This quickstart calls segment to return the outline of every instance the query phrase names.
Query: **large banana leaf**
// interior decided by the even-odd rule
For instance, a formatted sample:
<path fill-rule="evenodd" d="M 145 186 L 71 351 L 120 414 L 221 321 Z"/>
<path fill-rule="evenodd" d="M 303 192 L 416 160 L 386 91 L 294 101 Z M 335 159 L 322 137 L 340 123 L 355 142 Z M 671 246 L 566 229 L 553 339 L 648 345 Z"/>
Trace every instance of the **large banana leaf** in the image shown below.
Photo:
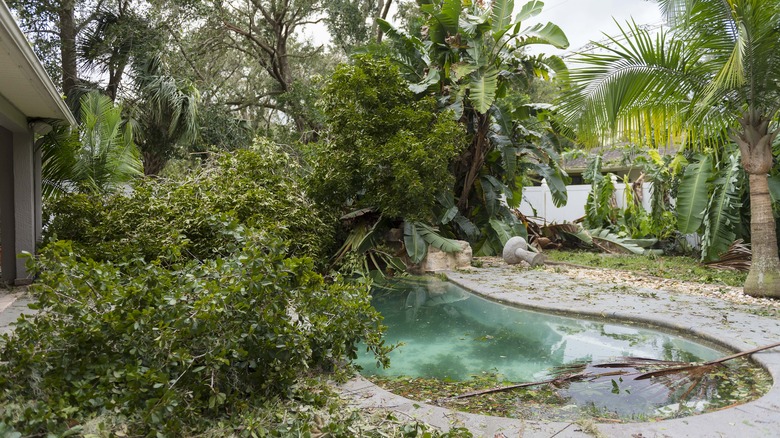
<path fill-rule="evenodd" d="M 539 23 L 522 31 L 521 35 L 518 38 L 520 39 L 519 46 L 525 46 L 535 44 L 548 44 L 560 49 L 565 49 L 569 47 L 569 42 L 565 34 L 557 25 L 549 22 L 543 25 Z"/>
<path fill-rule="evenodd" d="M 427 243 L 445 252 L 450 253 L 462 251 L 461 250 L 460 244 L 454 240 L 446 238 L 437 233 L 434 229 L 427 225 L 420 223 L 414 223 L 419 233 Z"/>
<path fill-rule="evenodd" d="M 507 241 L 515 235 L 512 232 L 511 227 L 503 222 L 495 218 L 491 218 L 489 221 L 491 227 L 502 246 L 506 245 Z"/>
<path fill-rule="evenodd" d="M 520 12 L 516 15 L 515 20 L 517 22 L 521 22 L 533 17 L 541 13 L 544 5 L 543 1 L 536 0 L 532 0 L 522 6 Z"/>
<path fill-rule="evenodd" d="M 612 253 L 635 254 L 641 255 L 645 254 L 645 250 L 637 245 L 630 243 L 616 235 L 612 233 L 607 229 L 595 229 L 589 231 L 594 244 L 605 251 Z"/>
<path fill-rule="evenodd" d="M 468 239 L 472 241 L 477 239 L 480 235 L 480 231 L 478 227 L 471 221 L 460 213 L 455 216 L 453 220 L 457 225 L 460 230 L 465 234 Z"/>
<path fill-rule="evenodd" d="M 563 170 L 558 167 L 553 168 L 547 165 L 539 165 L 538 168 L 539 174 L 544 177 L 550 190 L 553 203 L 556 207 L 561 207 L 567 204 L 568 200 L 568 196 L 566 186 L 568 175 Z"/>
<path fill-rule="evenodd" d="M 479 70 L 475 74 L 470 83 L 470 99 L 474 107 L 479 113 L 484 114 L 488 112 L 494 102 L 498 83 L 498 70 L 491 66 Z"/>
<path fill-rule="evenodd" d="M 708 182 L 713 176 L 712 159 L 710 156 L 702 155 L 697 162 L 688 165 L 686 169 L 678 190 L 677 202 L 676 207 L 678 222 L 678 228 L 681 233 L 687 234 L 696 232 L 701 226 L 708 201 Z"/>
<path fill-rule="evenodd" d="M 494 34 L 501 34 L 507 30 L 512 24 L 511 16 L 514 8 L 514 0 L 494 0 L 492 6 L 492 29 Z"/>
<path fill-rule="evenodd" d="M 461 0 L 444 0 L 439 7 L 433 4 L 424 4 L 420 6 L 421 10 L 432 18 L 429 22 L 429 36 L 432 41 L 441 45 L 446 45 L 448 37 L 458 34 L 459 19 L 462 6 Z"/>
<path fill-rule="evenodd" d="M 416 264 L 421 262 L 427 254 L 428 245 L 413 222 L 405 221 L 404 224 L 404 243 L 406 248 L 407 254 L 412 262 Z"/>
<path fill-rule="evenodd" d="M 739 190 L 742 173 L 738 155 L 734 154 L 729 156 L 728 162 L 726 167 L 714 182 L 715 192 L 708 206 L 705 224 L 705 229 L 702 241 L 702 259 L 706 261 L 713 261 L 718 259 L 721 254 L 726 252 L 731 244 L 736 240 L 735 227 L 739 220 L 741 204 L 741 196 Z"/>

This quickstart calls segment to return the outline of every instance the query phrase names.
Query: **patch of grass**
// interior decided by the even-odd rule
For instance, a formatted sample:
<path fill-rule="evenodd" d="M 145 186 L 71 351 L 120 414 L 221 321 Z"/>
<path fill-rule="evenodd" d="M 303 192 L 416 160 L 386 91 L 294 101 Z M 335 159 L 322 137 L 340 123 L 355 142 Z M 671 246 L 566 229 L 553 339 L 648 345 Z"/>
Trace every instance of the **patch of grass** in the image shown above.
<path fill-rule="evenodd" d="M 743 286 L 747 273 L 729 270 L 715 269 L 703 265 L 691 257 L 679 256 L 658 256 L 622 255 L 598 253 L 579 251 L 568 251 L 552 250 L 545 252 L 549 260 L 586 266 L 621 270 L 641 274 L 671 279 L 701 283 L 732 286 L 739 287 Z"/>

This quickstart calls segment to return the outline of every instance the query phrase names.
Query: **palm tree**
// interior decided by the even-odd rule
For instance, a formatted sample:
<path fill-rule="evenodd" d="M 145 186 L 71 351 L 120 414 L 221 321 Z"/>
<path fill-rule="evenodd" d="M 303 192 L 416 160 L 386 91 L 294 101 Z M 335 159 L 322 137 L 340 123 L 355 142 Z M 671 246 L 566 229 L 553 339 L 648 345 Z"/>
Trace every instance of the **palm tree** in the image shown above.
<path fill-rule="evenodd" d="M 730 140 L 738 144 L 744 169 L 749 175 L 751 218 L 752 264 L 744 288 L 747 295 L 780 298 L 780 263 L 767 176 L 773 164 L 772 144 L 778 132 L 776 121 L 780 107 L 780 25 L 780 0 L 658 0 L 673 31 L 651 35 L 634 24 L 629 24 L 620 38 L 613 38 L 610 45 L 599 45 L 599 52 L 582 55 L 577 59 L 583 66 L 569 71 L 571 87 L 562 100 L 561 108 L 586 142 L 599 137 L 630 134 L 647 140 L 651 144 L 682 139 L 684 146 L 705 145 L 722 146 Z"/>
<path fill-rule="evenodd" d="M 114 105 L 110 98 L 96 91 L 91 91 L 80 98 L 80 124 L 77 130 L 72 130 L 67 125 L 54 123 L 53 129 L 38 141 L 42 156 L 43 193 L 47 196 L 55 196 L 63 192 L 104 193 L 115 189 L 134 178 L 143 175 L 139 153 L 134 142 L 131 128 L 121 116 L 122 108 Z"/>
<path fill-rule="evenodd" d="M 136 82 L 140 99 L 136 103 L 132 117 L 137 124 L 136 134 L 143 159 L 145 175 L 157 175 L 164 167 L 168 160 L 175 156 L 179 149 L 196 138 L 198 132 L 197 113 L 199 94 L 193 85 L 185 81 L 179 80 L 165 73 L 164 65 L 158 56 L 154 56 L 145 62 L 136 65 Z"/>

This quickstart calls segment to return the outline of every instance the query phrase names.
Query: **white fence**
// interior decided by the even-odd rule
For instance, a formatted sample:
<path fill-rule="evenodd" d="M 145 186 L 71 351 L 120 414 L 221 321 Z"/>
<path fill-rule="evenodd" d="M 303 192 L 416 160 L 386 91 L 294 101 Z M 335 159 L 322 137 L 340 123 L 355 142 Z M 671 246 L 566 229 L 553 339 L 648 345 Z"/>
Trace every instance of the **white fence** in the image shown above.
<path fill-rule="evenodd" d="M 557 208 L 553 203 L 551 193 L 547 183 L 543 179 L 542 186 L 524 187 L 523 192 L 523 199 L 519 208 L 520 212 L 529 217 L 535 217 L 547 223 L 561 223 L 565 221 L 571 222 L 584 216 L 586 201 L 591 189 L 591 185 L 567 185 L 568 200 L 566 205 Z M 618 183 L 613 177 L 613 183 L 615 187 L 615 201 L 619 208 L 624 209 L 626 184 Z M 650 191 L 653 183 L 642 183 L 642 205 L 649 213 L 651 209 L 650 202 Z"/>

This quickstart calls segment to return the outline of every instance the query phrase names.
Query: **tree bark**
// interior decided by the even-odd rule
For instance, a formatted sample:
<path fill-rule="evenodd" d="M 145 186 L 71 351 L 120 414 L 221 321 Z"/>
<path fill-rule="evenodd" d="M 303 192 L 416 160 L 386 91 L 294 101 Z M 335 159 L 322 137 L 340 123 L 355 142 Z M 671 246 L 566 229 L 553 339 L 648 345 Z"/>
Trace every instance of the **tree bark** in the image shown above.
<path fill-rule="evenodd" d="M 462 214 L 468 217 L 467 213 L 469 202 L 469 197 L 479 173 L 484 163 L 485 158 L 490 149 L 488 134 L 490 123 L 490 119 L 488 114 L 481 114 L 475 111 L 475 133 L 471 145 L 464 155 L 468 156 L 468 170 L 463 177 L 463 184 L 458 202 L 458 207 Z"/>
<path fill-rule="evenodd" d="M 742 164 L 749 175 L 749 188 L 751 208 L 750 228 L 751 232 L 751 267 L 744 286 L 744 293 L 750 296 L 780 298 L 780 261 L 778 251 L 776 231 L 768 185 L 768 173 L 772 166 L 772 144 L 778 132 L 769 132 L 769 118 L 751 108 L 739 121 L 743 129 L 732 137 L 740 147 Z"/>
<path fill-rule="evenodd" d="M 72 0 L 62 2 L 62 7 L 58 10 L 60 34 L 60 50 L 62 66 L 62 90 L 69 104 L 75 97 L 73 92 L 78 83 L 76 40 L 77 32 L 77 25 L 75 17 L 75 2 Z"/>
<path fill-rule="evenodd" d="M 167 159 L 159 154 L 152 151 L 142 151 L 142 159 L 144 170 L 144 175 L 149 176 L 157 176 L 163 169 L 167 163 Z"/>
<path fill-rule="evenodd" d="M 780 298 L 780 260 L 778 256 L 778 248 L 775 221 L 772 210 L 771 199 L 769 193 L 767 174 L 749 174 L 751 213 L 750 227 L 751 233 L 751 267 L 744 286 L 745 294 L 756 297 L 763 297 Z"/>

